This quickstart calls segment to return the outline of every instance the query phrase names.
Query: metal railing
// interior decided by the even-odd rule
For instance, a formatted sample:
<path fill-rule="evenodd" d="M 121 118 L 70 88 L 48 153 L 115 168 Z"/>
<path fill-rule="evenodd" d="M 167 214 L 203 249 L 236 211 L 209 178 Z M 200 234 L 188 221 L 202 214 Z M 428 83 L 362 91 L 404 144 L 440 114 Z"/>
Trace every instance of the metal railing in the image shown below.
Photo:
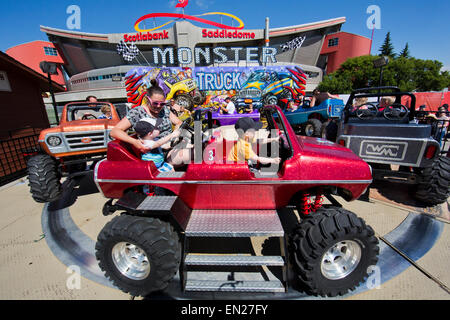
<path fill-rule="evenodd" d="M 431 135 L 436 141 L 440 143 L 440 154 L 445 157 L 449 151 L 450 143 L 449 144 L 450 130 L 449 132 L 450 116 L 449 120 L 441 119 L 436 119 L 429 116 L 434 115 L 434 112 L 419 111 L 416 118 L 419 124 L 426 124 L 431 125 Z"/>
<path fill-rule="evenodd" d="M 12 137 L 0 140 L 0 186 L 1 186 L 27 175 L 27 170 L 26 159 L 27 153 L 37 152 L 39 148 L 38 139 L 40 133 L 33 129 L 33 133 L 28 135 L 16 137 Z"/>

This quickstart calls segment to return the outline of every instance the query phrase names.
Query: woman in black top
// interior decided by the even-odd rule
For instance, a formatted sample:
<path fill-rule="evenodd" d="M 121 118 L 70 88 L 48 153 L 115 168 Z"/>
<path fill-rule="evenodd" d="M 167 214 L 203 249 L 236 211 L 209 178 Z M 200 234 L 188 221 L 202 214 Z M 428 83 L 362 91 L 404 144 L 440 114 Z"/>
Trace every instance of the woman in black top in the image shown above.
<path fill-rule="evenodd" d="M 169 106 L 166 102 L 166 97 L 163 90 L 158 86 L 156 80 L 151 81 L 152 86 L 147 90 L 147 94 L 141 106 L 136 107 L 129 111 L 126 117 L 121 120 L 111 131 L 111 137 L 131 144 L 143 153 L 146 153 L 148 150 L 139 139 L 136 139 L 128 135 L 127 132 L 130 127 L 134 127 L 137 122 L 145 118 L 160 118 L 161 122 L 158 126 L 160 133 L 159 137 L 164 137 L 172 132 L 172 125 L 174 125 L 177 130 L 182 123 L 175 114 L 170 111 Z M 188 155 L 189 157 L 191 153 L 180 149 L 174 154 L 169 153 L 168 157 L 179 158 L 177 162 L 186 163 Z M 176 163 L 177 159 L 173 159 Z"/>

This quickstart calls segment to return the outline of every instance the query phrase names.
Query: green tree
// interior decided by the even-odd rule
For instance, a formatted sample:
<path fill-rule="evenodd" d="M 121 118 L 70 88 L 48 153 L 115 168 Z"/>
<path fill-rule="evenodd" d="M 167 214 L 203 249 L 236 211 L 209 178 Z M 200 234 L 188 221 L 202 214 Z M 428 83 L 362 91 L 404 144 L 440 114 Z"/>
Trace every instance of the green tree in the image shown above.
<path fill-rule="evenodd" d="M 338 70 L 324 77 L 323 80 L 318 87 L 320 91 L 327 91 L 333 93 L 349 93 L 356 88 L 368 87 L 374 79 L 377 79 L 378 71 L 373 65 L 373 61 L 379 57 L 375 56 L 370 56 L 366 55 L 349 59 L 343 63 Z"/>
<path fill-rule="evenodd" d="M 379 50 L 380 51 L 380 55 L 392 57 L 395 57 L 395 54 L 393 45 L 391 41 L 391 37 L 390 32 L 387 32 L 385 39 L 382 45 Z"/>
<path fill-rule="evenodd" d="M 414 62 L 414 70 L 411 76 L 416 84 L 416 91 L 439 91 L 446 87 L 450 86 L 450 76 L 448 72 L 441 72 L 443 65 L 441 62 L 434 60 L 424 60 L 411 58 Z"/>
<path fill-rule="evenodd" d="M 409 45 L 407 42 L 404 48 L 400 53 L 399 56 L 402 57 L 406 58 L 410 58 Z"/>
<path fill-rule="evenodd" d="M 392 59 L 389 63 L 385 68 L 383 74 L 383 85 L 393 86 L 397 86 L 403 91 L 412 91 L 417 88 L 417 84 L 413 76 L 415 65 L 414 59 L 406 58 L 401 56 L 396 59 Z"/>
<path fill-rule="evenodd" d="M 447 71 L 441 73 L 442 63 L 435 60 L 424 60 L 412 58 L 407 58 L 401 56 L 395 59 L 391 59 L 388 65 L 383 68 L 382 86 L 397 86 L 403 91 L 439 91 L 450 85 L 450 73 Z M 379 56 L 360 56 L 362 57 L 351 58 L 342 64 L 340 68 L 333 73 L 324 76 L 323 80 L 318 87 L 320 91 L 327 91 L 331 93 L 349 93 L 354 89 L 372 86 L 378 86 L 379 83 L 380 69 L 374 67 L 373 62 Z"/>

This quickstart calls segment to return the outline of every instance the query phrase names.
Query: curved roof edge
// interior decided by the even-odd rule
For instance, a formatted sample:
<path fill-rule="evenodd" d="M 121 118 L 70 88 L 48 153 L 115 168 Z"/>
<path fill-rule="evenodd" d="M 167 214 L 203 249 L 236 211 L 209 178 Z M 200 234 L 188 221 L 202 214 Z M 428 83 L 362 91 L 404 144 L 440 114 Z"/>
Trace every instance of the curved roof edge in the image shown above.
<path fill-rule="evenodd" d="M 269 29 L 269 36 L 283 35 L 291 33 L 302 32 L 331 26 L 338 25 L 342 24 L 346 22 L 346 17 L 341 17 L 309 23 L 293 26 L 274 28 Z"/>
<path fill-rule="evenodd" d="M 302 32 L 326 27 L 338 25 L 342 24 L 346 22 L 346 17 L 341 17 L 325 20 L 309 23 L 299 25 L 275 28 L 269 28 L 269 36 L 279 36 L 286 35 L 292 33 Z M 89 33 L 83 32 L 74 31 L 58 29 L 44 26 L 40 26 L 40 30 L 45 33 L 52 35 L 63 37 L 72 38 L 83 40 L 92 40 L 97 41 L 108 42 L 108 34 Z"/>
<path fill-rule="evenodd" d="M 83 32 L 72 31 L 59 29 L 43 26 L 40 26 L 40 30 L 48 34 L 59 36 L 63 37 L 72 38 L 87 40 L 92 40 L 99 41 L 108 42 L 108 35 L 104 34 L 89 33 Z"/>

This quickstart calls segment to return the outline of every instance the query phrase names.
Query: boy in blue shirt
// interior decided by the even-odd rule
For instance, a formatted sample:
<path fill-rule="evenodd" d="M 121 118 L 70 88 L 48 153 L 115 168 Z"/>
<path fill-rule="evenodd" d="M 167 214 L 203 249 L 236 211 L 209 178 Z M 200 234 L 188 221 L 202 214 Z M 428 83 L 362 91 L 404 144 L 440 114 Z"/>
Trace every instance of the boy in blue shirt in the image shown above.
<path fill-rule="evenodd" d="M 145 161 L 153 161 L 157 169 L 161 172 L 175 171 L 173 167 L 170 163 L 165 162 L 163 149 L 170 148 L 169 144 L 170 140 L 179 136 L 181 131 L 176 130 L 170 134 L 160 139 L 159 140 L 158 136 L 161 132 L 157 129 L 162 119 L 157 119 L 148 117 L 150 118 L 144 118 L 137 122 L 134 128 L 139 138 L 145 147 L 146 147 L 150 150 L 148 152 L 142 155 L 141 159 Z"/>

